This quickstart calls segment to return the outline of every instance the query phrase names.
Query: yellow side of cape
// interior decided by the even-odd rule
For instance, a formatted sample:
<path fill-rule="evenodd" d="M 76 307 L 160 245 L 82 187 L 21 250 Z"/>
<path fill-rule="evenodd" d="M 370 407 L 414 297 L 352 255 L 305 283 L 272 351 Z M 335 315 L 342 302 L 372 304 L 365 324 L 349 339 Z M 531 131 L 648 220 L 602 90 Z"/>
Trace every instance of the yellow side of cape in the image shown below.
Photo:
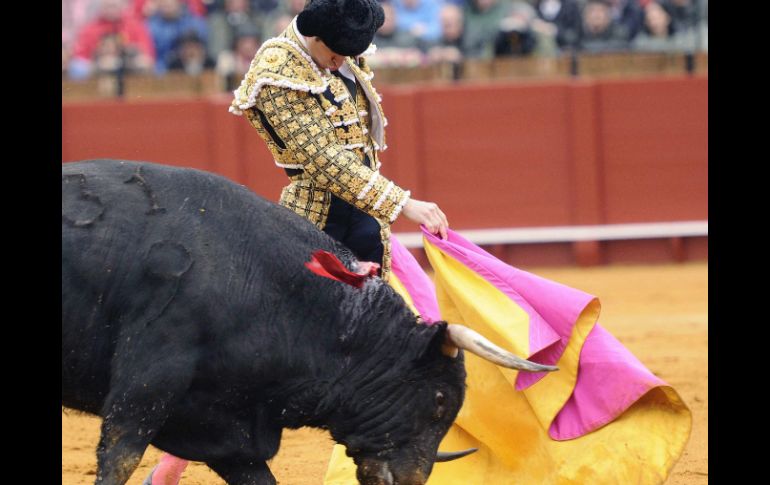
<path fill-rule="evenodd" d="M 593 432 L 569 441 L 555 441 L 547 435 L 550 423 L 569 397 L 575 384 L 580 349 L 598 316 L 599 304 L 594 300 L 580 316 L 567 348 L 558 363 L 560 370 L 523 391 L 516 391 L 514 386 L 516 371 L 500 368 L 466 352 L 467 388 L 464 404 L 455 422 L 440 445 L 440 451 L 454 451 L 477 447 L 479 452 L 452 462 L 435 464 L 427 485 L 599 485 L 634 484 L 643 485 L 663 483 L 685 446 L 691 429 L 691 414 L 676 392 L 669 386 L 655 387 L 613 421 Z M 517 312 L 510 300 L 500 297 L 500 291 L 453 259 L 426 243 L 426 250 L 435 271 L 435 284 L 442 317 L 449 321 L 469 326 L 510 351 L 524 355 L 528 354 L 527 318 L 524 312 Z M 342 445 L 335 445 L 324 481 L 324 485 L 356 485 L 355 466 Z M 391 285 L 411 303 L 404 287 L 393 274 Z"/>

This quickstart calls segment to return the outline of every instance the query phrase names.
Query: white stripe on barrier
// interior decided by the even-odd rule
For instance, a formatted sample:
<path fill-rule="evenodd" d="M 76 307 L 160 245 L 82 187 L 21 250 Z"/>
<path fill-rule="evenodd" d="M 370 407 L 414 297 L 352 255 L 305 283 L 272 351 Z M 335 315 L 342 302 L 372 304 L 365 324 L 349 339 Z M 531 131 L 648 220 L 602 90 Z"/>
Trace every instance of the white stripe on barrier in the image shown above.
<path fill-rule="evenodd" d="M 480 245 L 537 243 L 637 239 L 708 236 L 708 220 L 703 221 L 691 221 L 651 223 L 618 224 L 585 226 L 565 226 L 462 230 L 456 231 L 461 235 L 475 244 Z M 418 232 L 394 233 L 401 243 L 407 247 L 422 247 L 422 233 Z"/>

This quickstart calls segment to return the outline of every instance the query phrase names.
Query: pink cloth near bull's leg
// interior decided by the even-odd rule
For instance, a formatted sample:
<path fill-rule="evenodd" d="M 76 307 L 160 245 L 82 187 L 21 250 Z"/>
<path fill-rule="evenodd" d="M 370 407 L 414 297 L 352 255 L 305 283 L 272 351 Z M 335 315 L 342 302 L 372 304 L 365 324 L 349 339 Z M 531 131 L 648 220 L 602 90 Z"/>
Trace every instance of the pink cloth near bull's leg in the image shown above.
<path fill-rule="evenodd" d="M 152 485 L 178 485 L 182 475 L 182 474 L 190 462 L 188 460 L 182 459 L 167 453 L 163 453 L 158 464 L 153 472 Z"/>

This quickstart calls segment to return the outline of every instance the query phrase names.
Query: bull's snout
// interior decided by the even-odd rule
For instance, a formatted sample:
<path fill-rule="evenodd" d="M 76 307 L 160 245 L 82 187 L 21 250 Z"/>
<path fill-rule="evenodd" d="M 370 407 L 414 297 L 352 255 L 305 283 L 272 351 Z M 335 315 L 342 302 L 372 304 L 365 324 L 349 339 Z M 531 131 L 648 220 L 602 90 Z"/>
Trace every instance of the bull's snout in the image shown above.
<path fill-rule="evenodd" d="M 429 463 L 422 466 L 413 463 L 397 465 L 390 462 L 375 460 L 364 460 L 357 466 L 357 479 L 361 485 L 424 485 L 427 480 L 430 473 L 431 467 Z"/>
<path fill-rule="evenodd" d="M 370 459 L 361 461 L 357 468 L 357 479 L 361 485 L 423 485 L 427 480 L 431 468 L 428 464 L 425 468 L 419 466 L 404 473 L 403 470 L 395 474 L 391 471 L 389 462 Z M 471 448 L 457 452 L 437 452 L 434 462 L 445 462 L 458 459 L 473 453 L 479 449 Z"/>
<path fill-rule="evenodd" d="M 387 462 L 371 460 L 366 460 L 358 465 L 356 474 L 358 480 L 361 485 L 394 485 L 394 478 Z"/>

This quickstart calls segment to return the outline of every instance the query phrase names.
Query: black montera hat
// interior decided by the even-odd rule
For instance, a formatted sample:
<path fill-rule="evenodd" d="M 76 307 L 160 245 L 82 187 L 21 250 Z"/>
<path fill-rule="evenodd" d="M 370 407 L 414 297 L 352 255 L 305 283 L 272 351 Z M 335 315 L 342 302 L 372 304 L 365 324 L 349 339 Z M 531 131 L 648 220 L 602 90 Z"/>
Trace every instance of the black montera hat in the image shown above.
<path fill-rule="evenodd" d="M 377 0 L 312 0 L 297 17 L 297 28 L 302 35 L 309 37 L 317 36 L 335 53 L 346 56 L 356 56 L 361 54 L 369 47 L 376 32 L 384 22 L 384 11 Z"/>

